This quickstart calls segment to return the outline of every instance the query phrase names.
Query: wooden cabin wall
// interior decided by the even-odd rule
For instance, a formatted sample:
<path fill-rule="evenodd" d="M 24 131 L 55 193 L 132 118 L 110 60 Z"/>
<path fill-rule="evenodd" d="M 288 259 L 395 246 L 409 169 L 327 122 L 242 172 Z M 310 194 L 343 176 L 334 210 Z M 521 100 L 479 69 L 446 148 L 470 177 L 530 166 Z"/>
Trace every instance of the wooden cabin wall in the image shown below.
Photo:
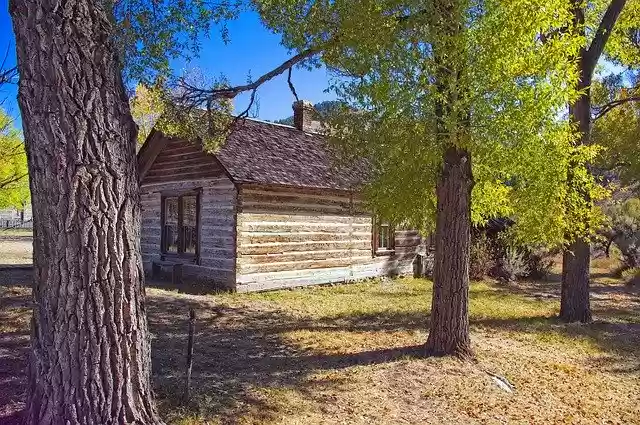
<path fill-rule="evenodd" d="M 238 198 L 236 279 L 238 291 L 264 290 L 305 285 L 349 281 L 385 275 L 412 274 L 415 254 L 422 249 L 421 239 L 415 231 L 396 231 L 396 255 L 376 257 L 372 253 L 372 218 L 364 209 L 361 199 L 346 192 L 250 186 L 241 186 Z"/>
<path fill-rule="evenodd" d="M 196 263 L 188 262 L 184 263 L 182 270 L 184 285 L 195 280 L 233 289 L 235 285 L 235 217 L 236 190 L 234 185 L 214 158 L 202 152 L 198 146 L 184 141 L 168 141 L 141 181 L 142 222 L 141 247 L 144 267 L 147 274 L 151 274 L 153 262 L 182 261 L 167 259 L 162 261 L 161 244 L 161 194 L 177 194 L 196 189 L 201 189 L 200 195 L 198 257 Z"/>

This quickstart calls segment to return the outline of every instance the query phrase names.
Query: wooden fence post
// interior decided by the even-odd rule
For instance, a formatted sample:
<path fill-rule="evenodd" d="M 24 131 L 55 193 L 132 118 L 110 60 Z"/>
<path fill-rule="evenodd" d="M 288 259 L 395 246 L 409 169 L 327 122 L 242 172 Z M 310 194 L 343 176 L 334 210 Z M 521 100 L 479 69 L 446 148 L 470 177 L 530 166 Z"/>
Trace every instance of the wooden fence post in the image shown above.
<path fill-rule="evenodd" d="M 184 397 L 185 401 L 188 401 L 190 397 L 191 376 L 193 359 L 193 349 L 196 315 L 194 308 L 190 308 L 189 317 L 189 329 L 188 338 L 187 357 L 187 361 L 185 390 Z"/>

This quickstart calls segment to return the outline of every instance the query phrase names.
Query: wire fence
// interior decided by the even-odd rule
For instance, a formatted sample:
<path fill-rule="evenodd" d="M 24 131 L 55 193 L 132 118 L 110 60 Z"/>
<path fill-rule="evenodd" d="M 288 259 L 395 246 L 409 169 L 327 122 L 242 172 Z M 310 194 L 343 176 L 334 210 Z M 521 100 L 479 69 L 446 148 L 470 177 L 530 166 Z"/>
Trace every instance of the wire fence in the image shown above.
<path fill-rule="evenodd" d="M 0 219 L 0 229 L 33 229 L 33 224 L 32 220 L 8 219 Z"/>

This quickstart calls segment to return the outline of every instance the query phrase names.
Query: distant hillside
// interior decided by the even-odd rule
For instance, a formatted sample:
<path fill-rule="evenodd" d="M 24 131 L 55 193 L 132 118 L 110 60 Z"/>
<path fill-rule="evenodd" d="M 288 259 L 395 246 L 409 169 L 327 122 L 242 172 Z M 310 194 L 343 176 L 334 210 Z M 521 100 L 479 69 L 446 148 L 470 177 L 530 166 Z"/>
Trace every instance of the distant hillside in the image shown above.
<path fill-rule="evenodd" d="M 314 107 L 319 114 L 323 115 L 331 111 L 339 105 L 341 105 L 339 101 L 334 100 L 332 101 L 325 101 L 314 104 Z M 283 119 L 273 121 L 276 123 L 285 125 L 294 126 L 294 119 L 292 115 L 288 117 Z"/>

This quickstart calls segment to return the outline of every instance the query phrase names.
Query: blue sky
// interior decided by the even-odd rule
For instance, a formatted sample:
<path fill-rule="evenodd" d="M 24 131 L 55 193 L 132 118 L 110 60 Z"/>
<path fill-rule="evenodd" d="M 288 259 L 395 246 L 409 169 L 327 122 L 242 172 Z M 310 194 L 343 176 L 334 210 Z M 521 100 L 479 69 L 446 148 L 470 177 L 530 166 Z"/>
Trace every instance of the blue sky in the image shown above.
<path fill-rule="evenodd" d="M 210 39 L 204 40 L 200 57 L 187 64 L 187 68 L 198 68 L 208 75 L 216 76 L 225 75 L 232 85 L 245 83 L 249 74 L 255 79 L 290 57 L 290 53 L 280 45 L 280 37 L 271 33 L 262 26 L 257 15 L 253 13 L 243 13 L 239 19 L 228 24 L 231 42 L 225 45 L 215 31 Z M 288 87 L 285 74 L 263 85 L 258 94 L 260 107 L 258 113 L 260 119 L 271 120 L 283 118 L 292 115 L 291 105 L 294 99 Z M 311 71 L 297 68 L 293 70 L 292 79 L 299 97 L 314 103 L 334 98 L 325 91 L 330 77 L 324 68 Z M 8 8 L 8 0 L 0 0 L 0 51 L 3 57 L 7 47 L 10 47 L 9 67 L 15 64 L 15 45 Z M 1 106 L 16 118 L 20 113 L 15 99 L 17 87 L 10 85 L 0 88 L 0 100 L 7 98 Z M 249 97 L 240 95 L 236 100 L 236 109 L 241 111 L 246 107 Z M 185 67 L 184 63 L 176 62 L 175 67 L 178 72 Z"/>

